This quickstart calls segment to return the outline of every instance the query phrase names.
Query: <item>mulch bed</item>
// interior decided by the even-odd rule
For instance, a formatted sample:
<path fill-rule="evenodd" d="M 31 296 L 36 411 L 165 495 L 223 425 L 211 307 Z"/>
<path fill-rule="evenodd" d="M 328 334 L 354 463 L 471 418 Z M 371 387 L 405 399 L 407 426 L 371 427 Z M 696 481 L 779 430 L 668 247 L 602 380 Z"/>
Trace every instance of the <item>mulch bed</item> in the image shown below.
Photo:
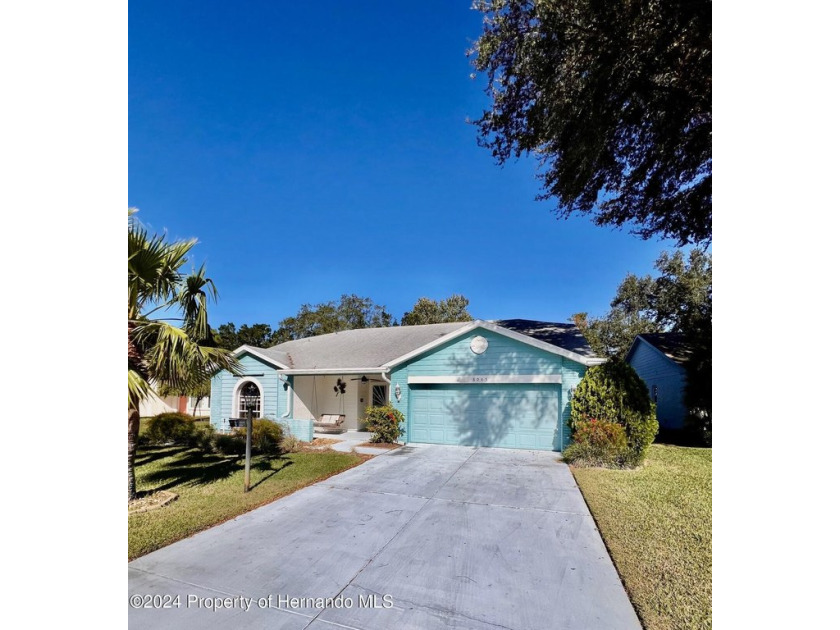
<path fill-rule="evenodd" d="M 384 449 L 391 450 L 398 448 L 402 446 L 402 444 L 394 443 L 378 443 L 369 442 L 358 445 L 360 446 L 380 448 Z"/>

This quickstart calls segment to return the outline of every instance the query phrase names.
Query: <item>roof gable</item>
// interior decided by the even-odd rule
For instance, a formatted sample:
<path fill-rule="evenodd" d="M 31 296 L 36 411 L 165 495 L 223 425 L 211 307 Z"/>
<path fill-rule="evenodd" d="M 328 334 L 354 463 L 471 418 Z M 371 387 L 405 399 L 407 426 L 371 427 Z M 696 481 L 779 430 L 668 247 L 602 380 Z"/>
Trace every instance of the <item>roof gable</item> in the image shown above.
<path fill-rule="evenodd" d="M 249 354 L 263 362 L 280 369 L 287 369 L 288 366 L 279 361 L 276 357 L 272 357 L 267 351 L 269 349 L 258 348 L 246 345 L 242 345 L 233 352 L 233 355 L 237 358 L 239 358 L 245 354 Z"/>
<path fill-rule="evenodd" d="M 625 358 L 625 361 L 629 362 L 639 343 L 644 343 L 651 347 L 671 361 L 679 365 L 685 364 L 691 357 L 693 349 L 687 341 L 682 333 L 672 332 L 666 332 L 662 333 L 645 333 L 636 336 L 632 345 Z"/>
<path fill-rule="evenodd" d="M 384 367 L 390 368 L 405 362 L 448 342 L 478 329 L 485 329 L 525 344 L 569 359 L 588 366 L 602 363 L 606 360 L 596 357 L 587 344 L 588 356 L 578 353 L 548 342 L 510 329 L 502 324 L 506 322 L 512 322 L 534 324 L 546 324 L 542 322 L 533 322 L 529 320 L 503 320 L 495 323 L 481 320 L 476 320 L 462 329 L 457 330 L 426 345 L 416 349 L 387 363 Z M 554 341 L 560 341 L 556 337 Z"/>

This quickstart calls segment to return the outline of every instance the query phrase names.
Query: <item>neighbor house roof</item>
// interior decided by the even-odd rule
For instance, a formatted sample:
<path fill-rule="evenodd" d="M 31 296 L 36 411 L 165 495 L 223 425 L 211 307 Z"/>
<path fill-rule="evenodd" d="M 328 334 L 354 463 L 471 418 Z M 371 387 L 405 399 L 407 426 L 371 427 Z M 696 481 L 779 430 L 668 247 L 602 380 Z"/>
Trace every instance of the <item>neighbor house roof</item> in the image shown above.
<path fill-rule="evenodd" d="M 497 320 L 490 322 L 507 329 L 519 333 L 564 349 L 584 357 L 591 358 L 597 357 L 581 332 L 574 324 L 566 323 L 558 323 L 518 319 L 511 319 L 507 320 Z"/>
<path fill-rule="evenodd" d="M 599 361 L 577 328 L 571 324 L 552 323 L 518 319 L 487 322 L 480 321 L 361 329 L 344 331 L 286 342 L 266 349 L 243 346 L 237 351 L 246 351 L 268 360 L 281 369 L 289 371 L 332 370 L 347 370 L 370 371 L 377 369 L 387 370 L 399 362 L 475 328 L 481 327 L 508 335 L 587 363 Z"/>
<path fill-rule="evenodd" d="M 649 343 L 671 360 L 678 364 L 683 364 L 687 362 L 692 353 L 692 349 L 682 333 L 672 332 L 665 332 L 663 333 L 647 333 L 638 335 L 638 337 Z M 631 353 L 633 349 L 631 346 Z"/>

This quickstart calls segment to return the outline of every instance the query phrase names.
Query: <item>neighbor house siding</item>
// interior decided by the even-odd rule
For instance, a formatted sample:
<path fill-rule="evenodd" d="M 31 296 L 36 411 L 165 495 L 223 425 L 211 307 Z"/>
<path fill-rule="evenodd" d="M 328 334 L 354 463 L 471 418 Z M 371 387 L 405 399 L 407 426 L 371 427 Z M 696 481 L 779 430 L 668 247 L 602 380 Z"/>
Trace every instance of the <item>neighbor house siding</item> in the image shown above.
<path fill-rule="evenodd" d="M 667 357 L 661 352 L 643 340 L 638 339 L 632 349 L 627 361 L 645 382 L 652 401 L 656 390 L 656 404 L 657 418 L 661 427 L 669 429 L 678 429 L 683 427 L 686 413 L 683 397 L 685 382 L 685 369 Z"/>
<path fill-rule="evenodd" d="M 215 375 L 211 381 L 211 422 L 217 430 L 229 430 L 228 420 L 234 412 L 233 399 L 235 389 L 242 379 L 258 382 L 262 389 L 263 398 L 260 416 L 274 420 L 279 421 L 286 410 L 286 397 L 289 393 L 283 390 L 282 382 L 277 372 L 277 368 L 249 354 L 244 354 L 239 360 L 242 367 L 242 376 L 235 376 L 228 372 L 221 372 Z"/>
<path fill-rule="evenodd" d="M 411 414 L 411 389 L 408 383 L 409 376 L 466 375 L 531 375 L 535 374 L 558 375 L 562 376 L 562 385 L 557 386 L 559 399 L 559 418 L 554 448 L 559 451 L 568 444 L 570 437 L 568 422 L 570 414 L 570 390 L 580 382 L 586 370 L 586 366 L 564 357 L 548 352 L 484 329 L 477 329 L 395 367 L 391 373 L 390 395 L 392 404 L 409 419 Z M 478 356 L 471 351 L 470 344 L 473 338 L 480 335 L 488 339 L 488 349 Z M 397 402 L 394 392 L 398 384 L 402 393 L 401 400 Z M 523 386 L 505 385 L 510 388 Z"/>

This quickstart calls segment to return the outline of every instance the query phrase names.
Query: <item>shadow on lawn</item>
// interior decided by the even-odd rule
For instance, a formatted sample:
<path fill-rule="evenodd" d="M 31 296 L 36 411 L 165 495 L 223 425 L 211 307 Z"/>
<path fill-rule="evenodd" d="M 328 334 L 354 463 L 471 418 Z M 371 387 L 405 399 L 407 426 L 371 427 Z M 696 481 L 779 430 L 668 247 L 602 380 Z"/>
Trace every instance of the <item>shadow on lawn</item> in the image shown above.
<path fill-rule="evenodd" d="M 244 457 L 239 455 L 227 456 L 206 453 L 192 449 L 180 449 L 169 447 L 163 453 L 157 452 L 144 457 L 142 463 L 148 463 L 169 456 L 176 456 L 178 450 L 182 450 L 181 456 L 158 469 L 142 475 L 142 485 L 153 485 L 156 487 L 144 489 L 141 494 L 148 494 L 181 486 L 194 486 L 211 484 L 227 478 L 244 469 Z M 286 457 L 280 457 L 282 464 L 275 466 L 277 459 L 259 455 L 252 457 L 252 473 L 268 472 L 252 485 L 252 489 L 294 463 Z"/>
<path fill-rule="evenodd" d="M 177 455 L 184 447 L 171 446 L 142 446 L 138 448 L 137 454 L 135 460 L 135 466 L 142 466 L 161 459 Z"/>
<path fill-rule="evenodd" d="M 271 471 L 270 473 L 264 476 L 255 483 L 250 484 L 252 490 L 285 468 L 292 465 L 293 463 L 289 458 L 282 457 L 283 463 L 275 469 L 273 466 L 272 460 L 262 460 L 255 462 L 252 461 L 252 470 L 260 471 L 264 472 Z"/>

